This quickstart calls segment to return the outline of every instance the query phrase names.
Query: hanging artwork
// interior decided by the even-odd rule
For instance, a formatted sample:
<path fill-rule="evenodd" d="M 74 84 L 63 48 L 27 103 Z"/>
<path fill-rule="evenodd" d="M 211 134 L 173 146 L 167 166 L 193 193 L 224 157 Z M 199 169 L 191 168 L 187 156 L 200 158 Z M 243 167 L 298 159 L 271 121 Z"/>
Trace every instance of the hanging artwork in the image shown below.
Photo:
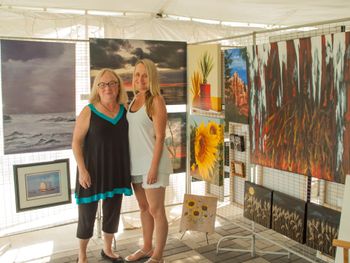
<path fill-rule="evenodd" d="M 70 175 L 69 170 L 69 159 L 63 159 L 50 162 L 48 162 L 14 165 L 14 176 L 16 199 L 16 208 L 17 212 L 63 204 L 71 203 Z"/>
<path fill-rule="evenodd" d="M 230 164 L 230 160 L 229 162 L 230 156 L 230 146 L 229 142 L 224 142 L 224 166 L 227 166 L 227 168 Z"/>
<path fill-rule="evenodd" d="M 182 113 L 168 113 L 168 119 L 166 131 L 165 143 L 169 152 L 171 161 L 172 161 L 172 165 L 174 173 L 186 172 L 186 112 Z"/>
<path fill-rule="evenodd" d="M 122 78 L 130 100 L 133 96 L 132 77 L 134 66 L 137 60 L 146 58 L 151 60 L 156 64 L 160 80 L 160 85 L 161 91 L 167 105 L 182 104 L 187 104 L 186 62 L 186 42 L 163 41 L 143 40 L 119 39 L 90 39 L 90 74 L 92 79 L 95 77 L 98 71 L 103 68 L 110 68 L 116 71 Z"/>
<path fill-rule="evenodd" d="M 344 184 L 345 175 L 350 173 L 350 107 L 350 36 L 350 32 L 329 35 L 319 36 L 266 44 L 248 48 L 247 52 L 249 68 L 250 116 L 251 162 L 261 165 L 305 175 L 309 173 L 315 177 Z"/>
<path fill-rule="evenodd" d="M 221 91 L 221 54 L 220 45 L 214 44 L 216 45 L 194 45 L 188 46 L 187 52 L 188 54 L 188 72 L 187 81 L 190 88 L 189 89 L 190 105 L 193 110 L 199 110 L 219 112 L 222 110 Z"/>
<path fill-rule="evenodd" d="M 312 203 L 308 203 L 307 205 L 306 240 L 306 244 L 310 247 L 334 257 L 335 255 L 336 248 L 332 245 L 333 239 L 337 239 L 339 231 L 340 217 L 341 213 L 335 210 L 319 205 Z"/>
<path fill-rule="evenodd" d="M 268 228 L 271 228 L 271 220 L 272 198 L 272 190 L 266 188 L 262 186 L 252 183 L 248 181 L 245 181 L 244 196 L 244 211 L 243 216 L 251 220 Z"/>
<path fill-rule="evenodd" d="M 235 134 L 230 134 L 230 143 L 231 149 L 241 152 L 244 152 L 245 150 L 244 140 L 244 136 Z"/>
<path fill-rule="evenodd" d="M 182 215 L 180 225 L 180 232 L 184 232 L 188 230 L 191 230 L 203 232 L 210 234 L 214 233 L 215 229 L 215 219 L 216 215 L 217 199 L 216 197 L 204 196 L 193 195 L 189 194 L 185 194 L 184 199 L 182 211 Z"/>
<path fill-rule="evenodd" d="M 230 169 L 231 173 L 231 176 L 234 176 L 245 177 L 245 164 L 243 162 L 237 161 L 231 161 L 231 165 Z"/>
<path fill-rule="evenodd" d="M 3 107 L 4 147 L 4 154 L 11 154 L 67 149 L 71 149 L 72 136 L 75 120 L 75 44 L 69 43 L 62 43 L 31 41 L 1 40 L 1 72 Z"/>
<path fill-rule="evenodd" d="M 233 49 L 229 49 L 224 51 L 224 65 L 225 107 L 225 123 L 227 127 L 229 122 L 243 123 L 246 124 L 248 123 L 248 92 L 247 69 L 247 57 L 245 48 L 235 48 Z"/>
<path fill-rule="evenodd" d="M 272 217 L 272 229 L 300 243 L 305 243 L 305 226 L 306 206 L 306 202 L 304 201 L 290 196 L 276 191 L 274 191 L 273 194 Z"/>
<path fill-rule="evenodd" d="M 223 132 L 223 119 L 212 118 L 201 116 L 190 115 L 190 166 L 190 175 L 195 178 L 206 181 L 219 186 L 223 185 L 223 145 L 224 141 Z"/>

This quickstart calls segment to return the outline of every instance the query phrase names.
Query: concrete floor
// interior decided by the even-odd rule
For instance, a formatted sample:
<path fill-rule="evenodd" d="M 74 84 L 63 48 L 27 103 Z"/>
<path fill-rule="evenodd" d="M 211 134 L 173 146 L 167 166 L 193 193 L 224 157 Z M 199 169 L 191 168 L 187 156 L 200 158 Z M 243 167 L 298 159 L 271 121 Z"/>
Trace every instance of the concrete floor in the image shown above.
<path fill-rule="evenodd" d="M 261 236 L 272 240 L 279 245 L 287 247 L 310 259 L 306 260 L 296 255 L 292 254 L 290 259 L 284 255 L 258 254 L 252 258 L 251 253 L 243 252 L 222 251 L 218 255 L 216 252 L 216 246 L 221 237 L 232 235 L 237 235 L 242 236 L 251 234 L 247 229 L 251 226 L 249 221 L 238 215 L 233 219 L 229 221 L 218 216 L 216 222 L 216 230 L 214 234 L 209 235 L 208 244 L 204 233 L 192 231 L 187 231 L 181 240 L 182 235 L 179 231 L 179 219 L 172 221 L 169 230 L 169 236 L 164 255 L 165 262 L 201 262 L 205 263 L 216 262 L 244 262 L 248 263 L 279 262 L 326 262 L 316 258 L 316 251 L 292 241 L 273 231 L 257 225 L 256 232 Z M 0 239 L 0 245 L 12 244 L 0 258 L 0 263 L 15 262 L 24 262 L 39 263 L 39 262 L 72 263 L 76 261 L 78 248 L 78 243 L 75 237 L 76 224 L 68 225 L 22 234 Z M 133 252 L 140 246 L 142 241 L 140 227 L 132 230 L 121 231 L 116 235 L 117 241 L 116 249 L 124 257 Z M 89 244 L 88 251 L 89 263 L 102 262 L 107 262 L 101 258 L 100 253 L 103 243 L 102 238 L 94 237 Z M 223 240 L 220 247 L 240 249 L 246 249 L 251 247 L 250 240 L 244 239 Z M 279 246 L 263 239 L 256 240 L 256 249 L 263 251 L 283 252 L 284 250 Z"/>

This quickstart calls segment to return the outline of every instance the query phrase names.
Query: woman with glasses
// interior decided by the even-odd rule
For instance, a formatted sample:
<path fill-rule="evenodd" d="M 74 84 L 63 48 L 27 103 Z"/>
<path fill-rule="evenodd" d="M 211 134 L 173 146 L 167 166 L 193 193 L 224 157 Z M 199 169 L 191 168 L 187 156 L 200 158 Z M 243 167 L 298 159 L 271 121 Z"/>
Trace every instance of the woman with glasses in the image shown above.
<path fill-rule="evenodd" d="M 164 100 L 160 93 L 159 80 L 156 66 L 150 59 L 142 59 L 136 63 L 133 75 L 133 87 L 135 96 L 130 105 L 128 110 L 127 117 L 129 124 L 129 134 L 131 165 L 132 184 L 140 209 L 144 243 L 142 248 L 125 258 L 126 261 L 137 261 L 143 258 L 149 258 L 146 262 L 152 263 L 163 262 L 163 252 L 166 242 L 168 231 L 168 224 L 165 212 L 164 204 L 165 196 L 165 187 L 169 185 L 169 176 L 172 171 L 169 155 L 164 143 L 167 118 L 167 114 Z M 155 247 L 152 245 L 153 233 L 155 236 Z"/>
<path fill-rule="evenodd" d="M 126 118 L 126 111 L 123 105 L 127 101 L 126 93 L 123 88 L 121 78 L 113 71 L 109 69 L 102 69 L 95 78 L 90 97 L 90 102 L 82 111 L 77 119 L 73 135 L 72 148 L 78 166 L 75 197 L 78 205 L 78 221 L 77 236 L 79 240 L 79 263 L 87 262 L 87 247 L 89 240 L 93 235 L 94 224 L 99 200 L 103 200 L 102 205 L 103 216 L 102 229 L 104 233 L 104 246 L 100 253 L 102 257 L 112 262 L 123 262 L 123 259 L 112 251 L 112 241 L 115 233 L 118 229 L 122 199 L 123 194 L 128 196 L 132 194 L 131 186 L 128 131 L 128 124 Z"/>

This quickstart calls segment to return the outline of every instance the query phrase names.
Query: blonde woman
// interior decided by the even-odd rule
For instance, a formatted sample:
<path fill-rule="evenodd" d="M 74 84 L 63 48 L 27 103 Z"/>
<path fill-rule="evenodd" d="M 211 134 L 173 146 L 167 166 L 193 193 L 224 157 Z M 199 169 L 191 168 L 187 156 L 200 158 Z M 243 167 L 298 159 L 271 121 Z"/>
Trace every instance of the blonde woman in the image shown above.
<path fill-rule="evenodd" d="M 146 262 L 151 263 L 164 262 L 162 258 L 168 232 L 168 224 L 165 212 L 164 204 L 165 196 L 165 189 L 169 184 L 169 176 L 172 172 L 172 168 L 167 150 L 164 143 L 167 118 L 167 114 L 164 99 L 160 94 L 160 90 L 157 70 L 155 65 L 150 59 L 142 59 L 136 63 L 133 75 L 133 87 L 135 96 L 130 105 L 127 113 L 127 117 L 129 124 L 129 135 L 131 166 L 132 184 L 140 209 L 144 243 L 142 248 L 125 258 L 126 261 L 135 261 L 149 257 Z M 155 248 L 152 243 L 153 234 L 155 234 Z"/>
<path fill-rule="evenodd" d="M 128 134 L 128 124 L 126 118 L 126 111 L 123 105 L 126 101 L 126 97 L 121 78 L 113 71 L 109 69 L 102 69 L 97 75 L 94 81 L 89 104 L 82 111 L 77 119 L 73 135 L 72 149 L 78 166 L 75 197 L 78 205 L 78 221 L 77 236 L 79 240 L 79 256 L 77 262 L 82 263 L 87 263 L 87 245 L 93 233 L 98 201 L 102 200 L 103 217 L 102 228 L 104 235 L 104 246 L 100 253 L 102 257 L 112 262 L 123 262 L 123 259 L 112 251 L 112 242 L 114 234 L 118 229 L 121 205 L 123 195 L 132 195 L 131 185 Z"/>

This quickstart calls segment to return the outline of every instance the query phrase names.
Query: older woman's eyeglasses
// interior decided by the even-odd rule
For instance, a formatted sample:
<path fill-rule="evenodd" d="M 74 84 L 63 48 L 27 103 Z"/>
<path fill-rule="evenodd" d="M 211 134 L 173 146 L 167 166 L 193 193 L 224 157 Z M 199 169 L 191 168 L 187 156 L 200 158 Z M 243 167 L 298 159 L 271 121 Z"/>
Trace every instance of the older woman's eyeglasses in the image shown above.
<path fill-rule="evenodd" d="M 106 88 L 107 86 L 111 88 L 115 88 L 119 86 L 119 82 L 115 81 L 111 81 L 107 83 L 103 82 L 98 83 L 98 85 L 97 86 L 102 89 Z"/>

